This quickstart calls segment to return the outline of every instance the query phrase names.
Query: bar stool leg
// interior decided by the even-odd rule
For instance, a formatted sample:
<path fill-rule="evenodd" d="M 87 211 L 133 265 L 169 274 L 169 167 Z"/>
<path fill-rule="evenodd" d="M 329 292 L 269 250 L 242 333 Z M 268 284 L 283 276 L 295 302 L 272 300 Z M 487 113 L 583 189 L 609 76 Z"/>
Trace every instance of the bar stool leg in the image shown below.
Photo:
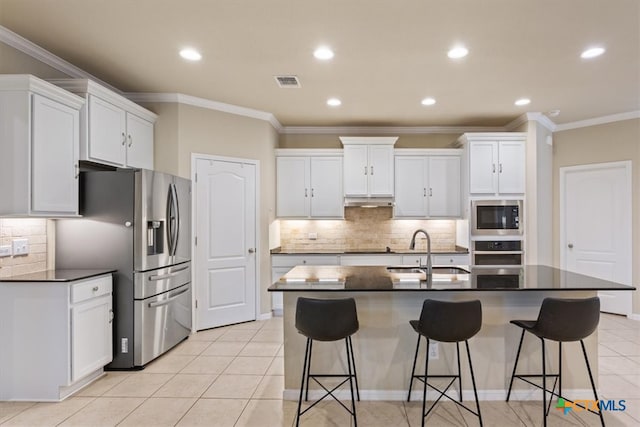
<path fill-rule="evenodd" d="M 517 365 L 518 363 L 522 345 L 525 333 L 525 331 L 523 328 L 522 332 L 517 352 L 516 358 L 512 375 L 510 382 L 510 383 L 507 396 L 506 401 L 509 402 L 511 392 L 513 383 L 516 373 Z"/>
<path fill-rule="evenodd" d="M 305 401 L 309 401 L 308 400 L 309 378 L 311 365 L 312 349 L 313 340 L 310 339 L 309 348 L 309 355 L 307 363 L 307 370 L 306 385 L 305 390 L 306 388 L 305 395 Z"/>
<path fill-rule="evenodd" d="M 547 425 L 547 421 L 546 394 L 546 366 L 545 361 L 546 363 L 545 356 L 545 342 L 543 338 L 541 338 L 542 346 L 542 378 L 543 386 L 542 384 L 543 399 L 543 403 L 542 407 L 543 413 L 544 427 L 548 426 Z"/>
<path fill-rule="evenodd" d="M 417 341 L 413 364 L 410 381 L 409 390 L 407 400 L 408 403 L 410 400 L 411 393 L 413 380 L 414 380 L 416 364 L 418 353 L 419 348 L 420 344 L 421 336 L 422 335 L 418 334 L 418 339 Z"/>
<path fill-rule="evenodd" d="M 357 401 L 360 401 L 359 390 L 356 367 L 354 356 L 353 346 L 351 338 L 351 336 L 347 337 L 347 338 L 350 350 L 351 357 L 351 361 L 353 368 L 353 373 L 355 382 L 356 392 Z"/>
<path fill-rule="evenodd" d="M 352 362 L 352 355 L 350 355 L 349 342 L 349 336 L 345 340 L 347 356 L 348 374 L 351 395 L 352 409 L 352 414 L 354 421 L 354 427 L 357 427 L 356 409 L 355 404 L 354 391 L 353 387 Z"/>
<path fill-rule="evenodd" d="M 468 340 L 465 340 L 466 349 L 467 353 L 470 370 L 475 399 L 476 401 L 477 412 L 479 419 L 480 426 L 482 427 L 483 425 L 480 408 L 475 379 L 470 353 L 469 347 Z"/>
<path fill-rule="evenodd" d="M 456 342 L 457 359 L 458 371 L 459 392 L 459 402 L 463 402 L 462 390 L 461 379 L 460 355 L 459 342 Z"/>
<path fill-rule="evenodd" d="M 311 339 L 307 338 L 303 368 L 298 405 L 296 419 L 296 427 L 299 426 L 299 422 L 301 413 L 301 404 L 303 396 L 305 380 L 305 376 L 308 374 L 307 369 L 307 359 L 309 356 L 310 347 L 310 343 Z"/>
<path fill-rule="evenodd" d="M 605 425 L 602 411 L 599 407 L 599 400 L 596 389 L 589 363 L 585 347 L 583 340 L 580 340 L 580 342 L 582 349 L 589 376 L 590 381 L 594 395 L 595 399 L 598 403 L 598 405 L 599 411 L 598 411 L 602 426 L 604 427 Z"/>
<path fill-rule="evenodd" d="M 558 374 L 559 390 L 558 392 L 559 396 L 562 396 L 562 343 L 563 342 L 559 341 L 559 359 L 558 370 L 559 368 Z"/>
<path fill-rule="evenodd" d="M 422 409 L 421 427 L 424 427 L 425 423 L 425 416 L 426 402 L 427 388 L 428 370 L 429 354 L 428 350 L 429 346 L 429 340 L 430 339 L 426 338 L 426 346 L 427 350 L 425 356 L 425 364 L 424 383 Z"/>

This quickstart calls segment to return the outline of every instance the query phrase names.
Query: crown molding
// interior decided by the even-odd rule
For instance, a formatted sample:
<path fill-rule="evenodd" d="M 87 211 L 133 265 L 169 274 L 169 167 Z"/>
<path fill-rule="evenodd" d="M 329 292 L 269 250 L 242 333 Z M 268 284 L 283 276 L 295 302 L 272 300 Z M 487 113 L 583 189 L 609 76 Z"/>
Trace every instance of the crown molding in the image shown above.
<path fill-rule="evenodd" d="M 542 113 L 538 112 L 528 112 L 518 117 L 504 126 L 504 130 L 511 131 L 530 121 L 535 121 L 539 123 L 545 127 L 552 132 L 558 127 L 555 123 Z"/>
<path fill-rule="evenodd" d="M 123 95 L 133 101 L 140 102 L 178 103 L 232 114 L 267 121 L 280 133 L 283 127 L 272 113 L 240 106 L 220 102 L 194 96 L 177 93 L 124 93 Z"/>
<path fill-rule="evenodd" d="M 640 118 L 640 110 L 628 112 L 605 116 L 572 122 L 557 125 L 555 131 L 562 131 L 604 124 L 627 120 Z"/>
<path fill-rule="evenodd" d="M 75 78 L 83 78 L 92 80 L 120 94 L 122 93 L 120 90 L 103 81 L 48 51 L 5 27 L 0 25 L 0 42 L 4 43 L 39 61 L 44 63 L 59 71 L 64 73 L 69 76 Z"/>
<path fill-rule="evenodd" d="M 408 134 L 441 134 L 448 133 L 461 134 L 467 132 L 496 132 L 505 131 L 504 127 L 459 126 L 405 126 L 341 126 L 337 127 L 325 126 L 287 126 L 282 129 L 281 133 L 286 134 L 320 134 L 359 135 L 366 134 L 385 135 Z"/>

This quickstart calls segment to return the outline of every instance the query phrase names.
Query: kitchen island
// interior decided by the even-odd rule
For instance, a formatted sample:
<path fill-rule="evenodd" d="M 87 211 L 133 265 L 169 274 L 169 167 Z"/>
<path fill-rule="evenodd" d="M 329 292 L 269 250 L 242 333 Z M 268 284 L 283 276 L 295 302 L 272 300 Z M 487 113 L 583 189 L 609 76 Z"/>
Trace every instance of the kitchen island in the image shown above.
<path fill-rule="evenodd" d="M 631 291 L 633 287 L 544 266 L 537 266 L 492 270 L 484 268 L 460 269 L 442 269 L 428 277 L 417 268 L 390 270 L 384 267 L 344 266 L 297 266 L 269 288 L 270 292 L 284 292 L 284 311 L 285 399 L 297 400 L 306 339 L 295 330 L 295 305 L 298 297 L 325 298 L 355 297 L 361 329 L 352 337 L 361 398 L 365 400 L 402 400 L 406 397 L 417 336 L 408 321 L 418 318 L 424 300 L 429 298 L 450 301 L 481 300 L 483 309 L 483 325 L 481 330 L 470 342 L 479 395 L 481 400 L 500 400 L 505 398 L 521 331 L 508 322 L 513 319 L 535 319 L 544 297 L 583 298 L 597 295 L 598 290 Z M 579 344 L 569 343 L 563 347 L 563 388 L 567 397 L 592 399 L 591 393 Z M 346 367 L 343 342 L 314 344 L 312 370 L 320 372 L 343 372 Z M 539 373 L 541 369 L 540 341 L 528 335 L 524 342 L 517 372 Z M 430 373 L 451 374 L 456 369 L 455 344 L 437 343 L 438 357 L 430 359 Z M 541 399 L 541 392 L 517 381 L 511 399 Z M 597 332 L 584 341 L 597 379 Z M 463 398 L 473 399 L 467 364 L 462 361 Z M 548 346 L 549 365 L 555 372 L 557 361 L 557 345 Z M 310 383 L 310 395 L 319 392 Z M 424 360 L 424 340 L 419 357 Z M 413 391 L 419 400 L 422 391 Z"/>

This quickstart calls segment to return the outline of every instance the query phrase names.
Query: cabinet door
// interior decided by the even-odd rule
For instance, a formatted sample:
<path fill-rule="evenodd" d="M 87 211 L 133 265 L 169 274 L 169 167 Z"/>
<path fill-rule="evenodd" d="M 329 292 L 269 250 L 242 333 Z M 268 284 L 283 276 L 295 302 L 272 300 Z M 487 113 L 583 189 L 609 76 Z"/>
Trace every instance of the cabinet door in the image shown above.
<path fill-rule="evenodd" d="M 79 144 L 79 112 L 52 100 L 38 95 L 33 95 L 32 104 L 31 191 L 31 212 L 38 214 L 76 214 L 78 209 L 78 188 L 77 171 Z"/>
<path fill-rule="evenodd" d="M 309 180 L 309 157 L 277 157 L 277 217 L 308 217 L 310 213 L 309 210 L 309 199 L 310 195 Z"/>
<path fill-rule="evenodd" d="M 88 111 L 89 119 L 89 137 L 88 156 L 90 160 L 109 163 L 120 166 L 125 164 L 126 160 L 125 156 L 126 150 L 126 114 L 124 110 L 112 104 L 92 95 L 89 95 Z"/>
<path fill-rule="evenodd" d="M 128 167 L 149 169 L 153 169 L 154 163 L 154 124 L 130 113 L 126 113 L 127 133 L 127 140 L 126 163 Z"/>
<path fill-rule="evenodd" d="M 72 305 L 71 311 L 72 373 L 72 382 L 77 380 L 109 363 L 112 359 L 112 321 L 111 317 L 112 303 L 112 296 L 110 294 Z"/>
<path fill-rule="evenodd" d="M 345 145 L 343 150 L 344 160 L 344 194 L 348 197 L 366 197 L 368 194 L 368 183 L 369 171 L 367 146 L 363 145 Z"/>
<path fill-rule="evenodd" d="M 393 146 L 389 145 L 371 145 L 369 148 L 369 196 L 393 196 L 394 186 L 394 165 Z"/>
<path fill-rule="evenodd" d="M 488 142 L 471 142 L 469 149 L 469 159 L 470 163 L 469 176 L 470 181 L 469 183 L 470 193 L 475 194 L 495 194 L 497 191 L 497 142 L 490 141 Z"/>
<path fill-rule="evenodd" d="M 461 214 L 461 180 L 460 157 L 456 156 L 435 156 L 429 158 L 428 164 L 429 202 L 429 217 L 459 217 Z"/>
<path fill-rule="evenodd" d="M 525 152 L 524 143 L 517 141 L 501 141 L 499 144 L 499 152 L 498 173 L 499 179 L 498 190 L 500 193 L 521 194 L 525 192 Z"/>
<path fill-rule="evenodd" d="M 410 217 L 427 217 L 427 202 L 426 173 L 426 158 L 414 156 L 408 157 L 399 157 L 395 158 L 395 218 Z"/>
<path fill-rule="evenodd" d="M 325 217 L 342 218 L 344 214 L 343 187 L 342 178 L 343 169 L 342 158 L 338 157 L 310 157 L 310 180 L 311 186 L 310 211 L 311 217 Z"/>

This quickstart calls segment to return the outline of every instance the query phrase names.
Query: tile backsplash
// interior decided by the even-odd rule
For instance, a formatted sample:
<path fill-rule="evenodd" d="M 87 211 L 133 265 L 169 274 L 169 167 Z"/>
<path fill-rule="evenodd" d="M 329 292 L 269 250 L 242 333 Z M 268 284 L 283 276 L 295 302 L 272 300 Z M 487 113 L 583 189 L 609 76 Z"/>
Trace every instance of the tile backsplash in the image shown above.
<path fill-rule="evenodd" d="M 47 269 L 48 255 L 47 247 L 48 241 L 47 230 L 48 224 L 47 219 L 12 219 L 0 219 L 0 246 L 12 245 L 12 241 L 17 238 L 27 238 L 29 246 L 29 253 L 26 255 L 16 255 L 5 257 L 0 257 L 0 278 L 46 270 Z"/>
<path fill-rule="evenodd" d="M 413 231 L 423 228 L 430 234 L 432 242 L 432 251 L 454 251 L 456 243 L 456 220 L 400 220 L 392 219 L 392 208 L 379 207 L 374 209 L 360 208 L 345 208 L 345 220 L 280 220 L 280 245 L 283 251 L 298 251 L 302 252 L 325 251 L 333 251 L 337 252 L 359 250 L 385 250 L 386 245 L 397 251 L 408 250 Z M 426 239 L 421 233 L 416 242 L 416 250 L 426 250 Z M 309 238 L 310 232 L 318 235 L 314 241 Z"/>

